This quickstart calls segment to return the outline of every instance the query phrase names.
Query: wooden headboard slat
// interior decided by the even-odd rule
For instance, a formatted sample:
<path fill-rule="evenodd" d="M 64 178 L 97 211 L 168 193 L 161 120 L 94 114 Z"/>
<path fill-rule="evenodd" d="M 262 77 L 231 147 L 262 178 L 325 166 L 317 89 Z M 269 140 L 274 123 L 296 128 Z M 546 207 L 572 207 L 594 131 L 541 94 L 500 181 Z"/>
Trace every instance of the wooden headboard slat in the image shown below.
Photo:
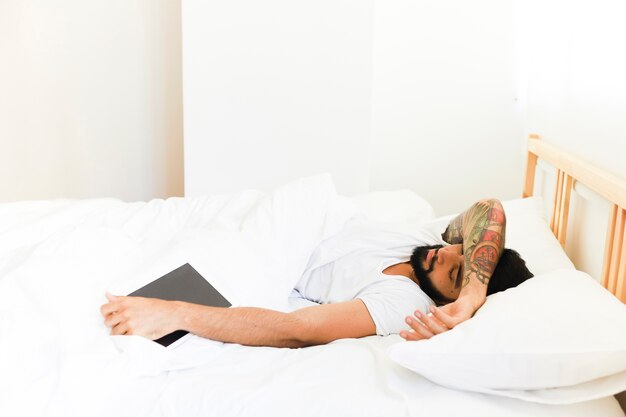
<path fill-rule="evenodd" d="M 529 197 L 533 195 L 534 182 L 537 163 L 537 155 L 529 152 L 527 158 L 527 162 L 525 176 L 525 180 L 523 192 L 523 198 Z"/>
<path fill-rule="evenodd" d="M 615 230 L 616 226 L 617 214 L 619 208 L 616 204 L 612 204 L 609 215 L 609 219 L 607 224 L 607 228 L 604 251 L 603 268 L 602 272 L 601 283 L 605 288 L 609 288 L 609 280 L 611 260 L 613 247 L 615 239 Z"/>
<path fill-rule="evenodd" d="M 613 281 L 610 288 L 606 288 L 623 301 L 626 302 L 626 294 L 624 290 L 624 281 L 626 281 L 626 246 L 624 243 L 624 230 L 626 226 L 626 210 L 620 207 L 618 210 L 618 225 L 615 231 L 615 238 L 620 250 L 617 253 L 618 258 L 611 258 L 611 270 L 615 265 L 615 276 L 613 277 Z"/>
<path fill-rule="evenodd" d="M 557 214 L 560 209 L 561 199 L 561 195 L 562 179 L 563 171 L 557 169 L 556 181 L 555 186 L 555 190 L 553 198 L 552 208 L 550 222 L 550 228 L 556 236 L 556 229 L 555 225 L 558 223 Z"/>
<path fill-rule="evenodd" d="M 561 200 L 557 226 L 557 231 L 556 236 L 562 246 L 564 246 L 566 237 L 568 219 L 569 215 L 569 210 L 571 193 L 573 186 L 573 178 L 569 175 L 564 173 L 562 178 L 563 183 L 561 189 Z"/>
<path fill-rule="evenodd" d="M 621 263 L 620 258 L 623 251 L 623 244 L 624 214 L 624 209 L 618 208 L 615 231 L 614 231 L 610 262 L 609 267 L 609 275 L 607 288 L 610 292 L 615 293 L 617 286 L 618 275 Z"/>

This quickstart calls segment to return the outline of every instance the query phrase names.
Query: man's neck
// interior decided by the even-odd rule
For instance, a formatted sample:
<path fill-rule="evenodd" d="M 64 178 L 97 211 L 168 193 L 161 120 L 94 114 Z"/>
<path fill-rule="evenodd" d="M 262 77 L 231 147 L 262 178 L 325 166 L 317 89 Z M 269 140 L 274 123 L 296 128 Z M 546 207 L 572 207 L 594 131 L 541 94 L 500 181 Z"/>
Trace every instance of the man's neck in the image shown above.
<path fill-rule="evenodd" d="M 417 283 L 412 266 L 409 261 L 404 263 L 400 263 L 390 266 L 383 270 L 383 274 L 390 275 L 401 275 L 406 277 Z"/>

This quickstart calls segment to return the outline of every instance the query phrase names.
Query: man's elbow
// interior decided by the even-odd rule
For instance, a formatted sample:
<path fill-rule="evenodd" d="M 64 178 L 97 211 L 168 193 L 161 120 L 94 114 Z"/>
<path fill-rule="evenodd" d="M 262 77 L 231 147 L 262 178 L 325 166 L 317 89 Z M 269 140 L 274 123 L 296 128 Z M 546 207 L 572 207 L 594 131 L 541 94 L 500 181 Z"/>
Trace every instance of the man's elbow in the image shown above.
<path fill-rule="evenodd" d="M 322 323 L 307 317 L 291 313 L 289 319 L 288 331 L 285 334 L 284 342 L 286 347 L 295 348 L 299 348 L 318 345 L 323 345 L 335 340 L 325 329 Z"/>
<path fill-rule="evenodd" d="M 478 201 L 474 206 L 480 207 L 487 208 L 489 218 L 493 221 L 505 225 L 506 223 L 506 217 L 504 209 L 502 204 L 500 200 L 496 198 L 489 198 Z"/>
<path fill-rule="evenodd" d="M 293 313 L 289 314 L 282 332 L 280 344 L 285 347 L 292 348 L 299 348 L 328 343 L 329 342 L 322 341 L 317 337 L 319 330 L 318 322 L 317 324 L 308 319 L 299 315 Z"/>
<path fill-rule="evenodd" d="M 476 203 L 477 205 L 482 204 L 486 204 L 491 207 L 497 207 L 502 208 L 502 204 L 500 200 L 496 198 L 488 198 L 486 199 L 482 199 L 480 200 Z"/>

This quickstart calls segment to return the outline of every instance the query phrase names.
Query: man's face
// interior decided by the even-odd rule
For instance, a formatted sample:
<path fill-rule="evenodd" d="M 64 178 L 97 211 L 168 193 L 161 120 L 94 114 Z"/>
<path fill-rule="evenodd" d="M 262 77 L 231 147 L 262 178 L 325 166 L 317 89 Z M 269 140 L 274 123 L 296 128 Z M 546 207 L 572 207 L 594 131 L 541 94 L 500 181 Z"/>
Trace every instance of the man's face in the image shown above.
<path fill-rule="evenodd" d="M 423 267 L 427 272 L 433 286 L 449 299 L 456 300 L 458 297 L 462 286 L 464 258 L 462 250 L 462 244 L 448 245 L 438 249 L 431 249 L 427 252 Z"/>

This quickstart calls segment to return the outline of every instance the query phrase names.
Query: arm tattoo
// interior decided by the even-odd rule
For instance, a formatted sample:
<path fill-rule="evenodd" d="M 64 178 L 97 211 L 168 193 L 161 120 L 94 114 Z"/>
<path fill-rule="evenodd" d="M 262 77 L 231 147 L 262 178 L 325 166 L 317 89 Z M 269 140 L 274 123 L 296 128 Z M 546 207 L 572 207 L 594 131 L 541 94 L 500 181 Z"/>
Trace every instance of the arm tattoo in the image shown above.
<path fill-rule="evenodd" d="M 463 243 L 463 219 L 464 215 L 462 213 L 452 220 L 442 235 L 442 239 L 446 242 L 450 244 L 458 244 Z"/>
<path fill-rule="evenodd" d="M 451 222 L 441 237 L 450 244 L 462 243 L 465 260 L 465 271 L 461 287 L 465 287 L 474 278 L 483 284 L 487 285 L 503 251 L 506 222 L 505 214 L 500 203 L 496 200 L 487 200 L 476 203 L 468 210 L 455 218 Z M 457 287 L 461 285 L 461 281 L 457 281 Z"/>
<path fill-rule="evenodd" d="M 465 275 L 464 286 L 468 284 L 473 277 L 487 286 L 504 248 L 504 240 L 506 221 L 504 212 L 500 203 L 494 199 L 483 202 L 479 202 L 468 211 L 465 226 L 467 226 L 464 242 L 464 250 L 466 271 Z"/>

